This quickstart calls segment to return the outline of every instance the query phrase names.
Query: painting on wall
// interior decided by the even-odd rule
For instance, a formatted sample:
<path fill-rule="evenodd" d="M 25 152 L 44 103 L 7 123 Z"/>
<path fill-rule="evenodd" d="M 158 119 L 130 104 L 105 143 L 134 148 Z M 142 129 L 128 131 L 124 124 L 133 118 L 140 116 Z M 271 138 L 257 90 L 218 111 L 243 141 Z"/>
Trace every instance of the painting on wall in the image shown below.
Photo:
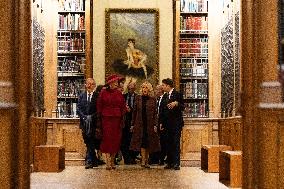
<path fill-rule="evenodd" d="M 140 88 L 141 82 L 148 81 L 154 86 L 158 84 L 159 70 L 159 13 L 157 9 L 106 9 L 106 61 L 105 59 L 106 67 L 106 78 L 111 74 L 115 73 L 124 77 L 125 81 L 123 87 L 125 92 L 129 83 L 133 82 L 137 84 L 137 88 Z"/>

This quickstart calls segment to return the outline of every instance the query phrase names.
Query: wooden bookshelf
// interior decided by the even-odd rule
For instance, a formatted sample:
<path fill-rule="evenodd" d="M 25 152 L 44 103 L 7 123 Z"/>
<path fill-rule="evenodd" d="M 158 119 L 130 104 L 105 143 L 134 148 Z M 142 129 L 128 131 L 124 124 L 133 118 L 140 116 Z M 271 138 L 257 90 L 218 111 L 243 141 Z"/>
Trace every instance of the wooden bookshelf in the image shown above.
<path fill-rule="evenodd" d="M 175 52 L 174 69 L 174 77 L 176 88 L 178 88 L 183 95 L 185 106 L 184 117 L 200 118 L 209 117 L 209 97 L 208 93 L 209 89 L 208 81 L 209 77 L 208 50 L 208 4 L 207 0 L 181 0 L 176 2 L 174 11 L 175 15 L 175 24 L 174 26 L 176 30 L 174 38 L 174 48 Z"/>
<path fill-rule="evenodd" d="M 56 117 L 63 118 L 73 118 L 77 117 L 76 112 L 78 96 L 84 89 L 85 78 L 92 76 L 92 55 L 89 55 L 92 51 L 85 49 L 90 47 L 91 41 L 90 34 L 91 34 L 90 23 L 91 0 L 68 0 L 66 1 L 58 0 L 57 45 L 57 100 L 55 112 Z"/>
<path fill-rule="evenodd" d="M 212 100 L 209 91 L 212 90 L 212 84 L 210 85 L 212 75 L 208 71 L 212 72 L 211 67 L 212 59 L 208 62 L 212 52 L 209 48 L 209 33 L 216 29 L 212 27 L 209 29 L 209 21 L 208 17 L 209 13 L 208 4 L 207 0 L 201 0 L 197 1 L 193 0 L 176 0 L 174 6 L 174 37 L 173 46 L 174 52 L 173 57 L 173 77 L 176 89 L 180 90 L 183 95 L 184 101 L 186 105 L 184 113 L 184 126 L 182 130 L 181 145 L 181 156 L 182 164 L 187 164 L 193 166 L 200 166 L 201 160 L 201 147 L 204 145 L 216 145 L 219 143 L 218 132 L 218 118 L 211 117 L 209 111 L 210 107 L 212 106 Z M 182 8 L 183 3 L 188 3 L 187 7 Z M 216 74 L 213 79 L 218 78 Z"/>

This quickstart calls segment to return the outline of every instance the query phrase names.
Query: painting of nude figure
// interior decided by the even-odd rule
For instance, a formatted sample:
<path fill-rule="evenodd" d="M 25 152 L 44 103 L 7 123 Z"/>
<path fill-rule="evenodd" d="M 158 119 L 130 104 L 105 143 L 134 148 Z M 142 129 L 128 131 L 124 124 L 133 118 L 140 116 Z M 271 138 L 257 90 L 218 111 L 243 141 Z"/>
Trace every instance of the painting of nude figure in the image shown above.
<path fill-rule="evenodd" d="M 119 74 L 125 78 L 123 88 L 125 93 L 128 85 L 133 82 L 140 86 L 140 84 L 146 80 L 150 82 L 154 86 L 158 83 L 159 69 L 159 29 L 158 25 L 159 17 L 158 10 L 154 9 L 106 9 L 106 77 L 113 73 Z"/>

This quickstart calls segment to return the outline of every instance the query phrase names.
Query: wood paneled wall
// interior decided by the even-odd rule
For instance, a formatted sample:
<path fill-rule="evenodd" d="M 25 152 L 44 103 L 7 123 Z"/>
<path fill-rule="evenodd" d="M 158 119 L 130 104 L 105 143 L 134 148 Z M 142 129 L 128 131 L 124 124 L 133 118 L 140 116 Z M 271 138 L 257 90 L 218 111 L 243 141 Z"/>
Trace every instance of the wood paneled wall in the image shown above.
<path fill-rule="evenodd" d="M 34 150 L 35 146 L 41 145 L 45 145 L 47 141 L 47 122 L 46 118 L 31 117 L 30 120 L 30 164 L 33 164 L 34 160 Z"/>
<path fill-rule="evenodd" d="M 240 117 L 231 117 L 233 118 L 228 118 L 220 119 L 218 123 L 219 123 L 219 144 L 231 146 L 233 150 L 242 150 L 242 118 Z"/>
<path fill-rule="evenodd" d="M 47 144 L 50 145 L 61 145 L 65 147 L 65 160 L 67 165 L 83 165 L 86 152 L 86 147 L 84 143 L 82 135 L 81 130 L 79 127 L 79 119 L 68 119 L 61 118 L 63 119 L 53 118 L 48 118 L 47 121 Z"/>
<path fill-rule="evenodd" d="M 1 46 L 0 51 L 0 108 L 0 133 L 1 143 L 0 148 L 1 152 L 0 171 L 0 178 L 1 188 L 29 188 L 30 182 L 29 147 L 29 118 L 32 107 L 31 100 L 31 64 L 32 60 L 31 35 L 31 1 L 29 0 L 14 1 L 6 0 L 1 0 L 0 3 L 1 31 L 0 42 Z"/>
<path fill-rule="evenodd" d="M 202 145 L 206 145 L 210 144 L 210 145 L 219 143 L 218 130 L 218 119 L 185 119 L 185 124 L 182 131 L 181 142 L 181 160 L 184 161 L 193 161 L 197 162 L 197 166 L 200 162 L 201 158 L 201 149 Z"/>

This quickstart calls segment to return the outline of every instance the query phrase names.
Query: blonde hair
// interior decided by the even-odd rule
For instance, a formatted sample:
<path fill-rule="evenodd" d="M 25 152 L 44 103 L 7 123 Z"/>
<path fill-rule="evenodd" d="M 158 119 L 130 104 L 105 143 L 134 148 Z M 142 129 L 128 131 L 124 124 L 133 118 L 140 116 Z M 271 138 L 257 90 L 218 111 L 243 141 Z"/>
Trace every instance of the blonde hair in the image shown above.
<path fill-rule="evenodd" d="M 154 97 L 154 92 L 153 87 L 151 83 L 147 81 L 146 81 L 142 83 L 140 87 L 140 94 L 142 94 L 142 87 L 144 87 L 144 86 L 149 90 L 148 94 L 150 97 Z"/>

